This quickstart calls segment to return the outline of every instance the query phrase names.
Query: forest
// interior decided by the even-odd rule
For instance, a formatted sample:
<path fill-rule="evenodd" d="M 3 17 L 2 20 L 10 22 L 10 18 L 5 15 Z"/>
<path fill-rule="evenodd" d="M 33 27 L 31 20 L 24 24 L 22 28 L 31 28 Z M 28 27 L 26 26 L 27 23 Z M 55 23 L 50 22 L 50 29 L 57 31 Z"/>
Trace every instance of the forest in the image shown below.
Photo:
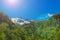
<path fill-rule="evenodd" d="M 39 20 L 29 23 L 31 24 L 25 25 L 21 25 L 23 26 L 16 24 L 14 24 L 7 15 L 1 12 L 0 13 L 0 40 L 60 40 L 60 14 L 59 13 L 54 15 L 47 20 Z"/>

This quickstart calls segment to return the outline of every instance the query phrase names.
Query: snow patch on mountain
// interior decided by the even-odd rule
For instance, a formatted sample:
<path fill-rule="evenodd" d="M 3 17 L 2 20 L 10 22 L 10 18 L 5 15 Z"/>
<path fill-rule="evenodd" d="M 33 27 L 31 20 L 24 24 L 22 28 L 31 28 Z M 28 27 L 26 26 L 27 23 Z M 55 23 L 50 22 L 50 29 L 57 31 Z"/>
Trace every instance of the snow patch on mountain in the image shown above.
<path fill-rule="evenodd" d="M 11 20 L 14 24 L 15 23 L 22 25 L 26 24 L 30 24 L 30 21 L 20 18 L 11 18 Z"/>

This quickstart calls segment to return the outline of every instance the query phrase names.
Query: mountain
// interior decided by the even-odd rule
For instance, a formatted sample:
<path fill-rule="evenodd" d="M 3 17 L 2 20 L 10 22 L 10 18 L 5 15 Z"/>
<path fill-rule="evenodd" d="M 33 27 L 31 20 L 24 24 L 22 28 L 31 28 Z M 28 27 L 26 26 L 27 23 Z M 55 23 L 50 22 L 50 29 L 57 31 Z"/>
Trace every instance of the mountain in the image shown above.
<path fill-rule="evenodd" d="M 20 18 L 11 18 L 11 20 L 14 24 L 15 23 L 22 25 L 26 24 L 30 24 L 30 20 L 28 20 Z"/>
<path fill-rule="evenodd" d="M 60 25 L 60 13 L 53 15 L 49 20 L 53 21 L 51 22 L 56 21 L 56 23 Z"/>
<path fill-rule="evenodd" d="M 4 22 L 10 25 L 15 24 L 21 24 L 19 25 L 29 24 L 35 20 L 29 20 L 21 18 L 9 18 L 7 15 L 0 11 L 0 23 Z"/>
<path fill-rule="evenodd" d="M 60 25 L 60 13 L 56 14 L 53 16 L 55 18 L 59 25 Z"/>
<path fill-rule="evenodd" d="M 56 40 L 54 39 L 59 40 L 60 40 L 60 25 L 59 27 L 60 23 L 60 14 L 53 15 L 53 16 L 48 19 L 50 20 L 38 20 L 40 21 L 36 20 L 38 21 L 33 20 L 29 20 L 21 18 L 10 18 L 5 14 L 2 12 L 0 12 L 0 40 Z M 20 25 L 17 25 L 18 24 Z M 22 25 L 22 26 L 21 27 L 21 25 Z"/>
<path fill-rule="evenodd" d="M 5 23 L 12 24 L 12 22 L 7 15 L 2 12 L 0 12 L 0 23 L 5 22 Z"/>
<path fill-rule="evenodd" d="M 1 25 L 5 25 L 4 24 L 8 26 L 9 29 L 13 29 L 14 26 L 12 25 L 15 25 L 7 15 L 0 11 L 0 25 L 2 27 Z"/>

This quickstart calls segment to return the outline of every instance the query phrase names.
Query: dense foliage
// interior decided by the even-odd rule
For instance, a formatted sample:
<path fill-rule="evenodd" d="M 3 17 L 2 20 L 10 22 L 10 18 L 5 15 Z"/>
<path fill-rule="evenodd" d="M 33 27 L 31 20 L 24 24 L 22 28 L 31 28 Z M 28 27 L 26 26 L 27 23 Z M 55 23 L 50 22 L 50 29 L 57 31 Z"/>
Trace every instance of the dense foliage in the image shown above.
<path fill-rule="evenodd" d="M 23 26 L 16 24 L 12 23 L 8 17 L 4 15 L 0 14 L 1 15 L 0 18 L 0 40 L 60 40 L 60 24 L 59 26 L 60 21 L 60 16 L 58 14 L 57 16 L 55 15 L 48 20 L 42 21 L 31 22 L 30 24 L 26 25 L 21 25 Z M 56 16 L 57 18 L 55 18 Z M 3 21 L 2 22 L 2 20 L 3 20 Z M 59 17 L 58 17 L 58 16 L 59 16 Z"/>

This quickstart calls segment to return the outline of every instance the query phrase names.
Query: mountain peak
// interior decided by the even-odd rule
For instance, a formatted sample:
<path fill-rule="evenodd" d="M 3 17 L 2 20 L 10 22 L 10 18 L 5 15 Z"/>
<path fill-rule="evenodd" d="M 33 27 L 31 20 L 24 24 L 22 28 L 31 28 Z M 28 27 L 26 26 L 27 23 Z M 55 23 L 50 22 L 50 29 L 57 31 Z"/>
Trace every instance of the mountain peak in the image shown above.
<path fill-rule="evenodd" d="M 22 25 L 25 24 L 29 24 L 31 22 L 22 18 L 17 18 L 19 17 L 16 18 L 11 18 L 11 20 L 14 24 L 15 23 Z"/>

